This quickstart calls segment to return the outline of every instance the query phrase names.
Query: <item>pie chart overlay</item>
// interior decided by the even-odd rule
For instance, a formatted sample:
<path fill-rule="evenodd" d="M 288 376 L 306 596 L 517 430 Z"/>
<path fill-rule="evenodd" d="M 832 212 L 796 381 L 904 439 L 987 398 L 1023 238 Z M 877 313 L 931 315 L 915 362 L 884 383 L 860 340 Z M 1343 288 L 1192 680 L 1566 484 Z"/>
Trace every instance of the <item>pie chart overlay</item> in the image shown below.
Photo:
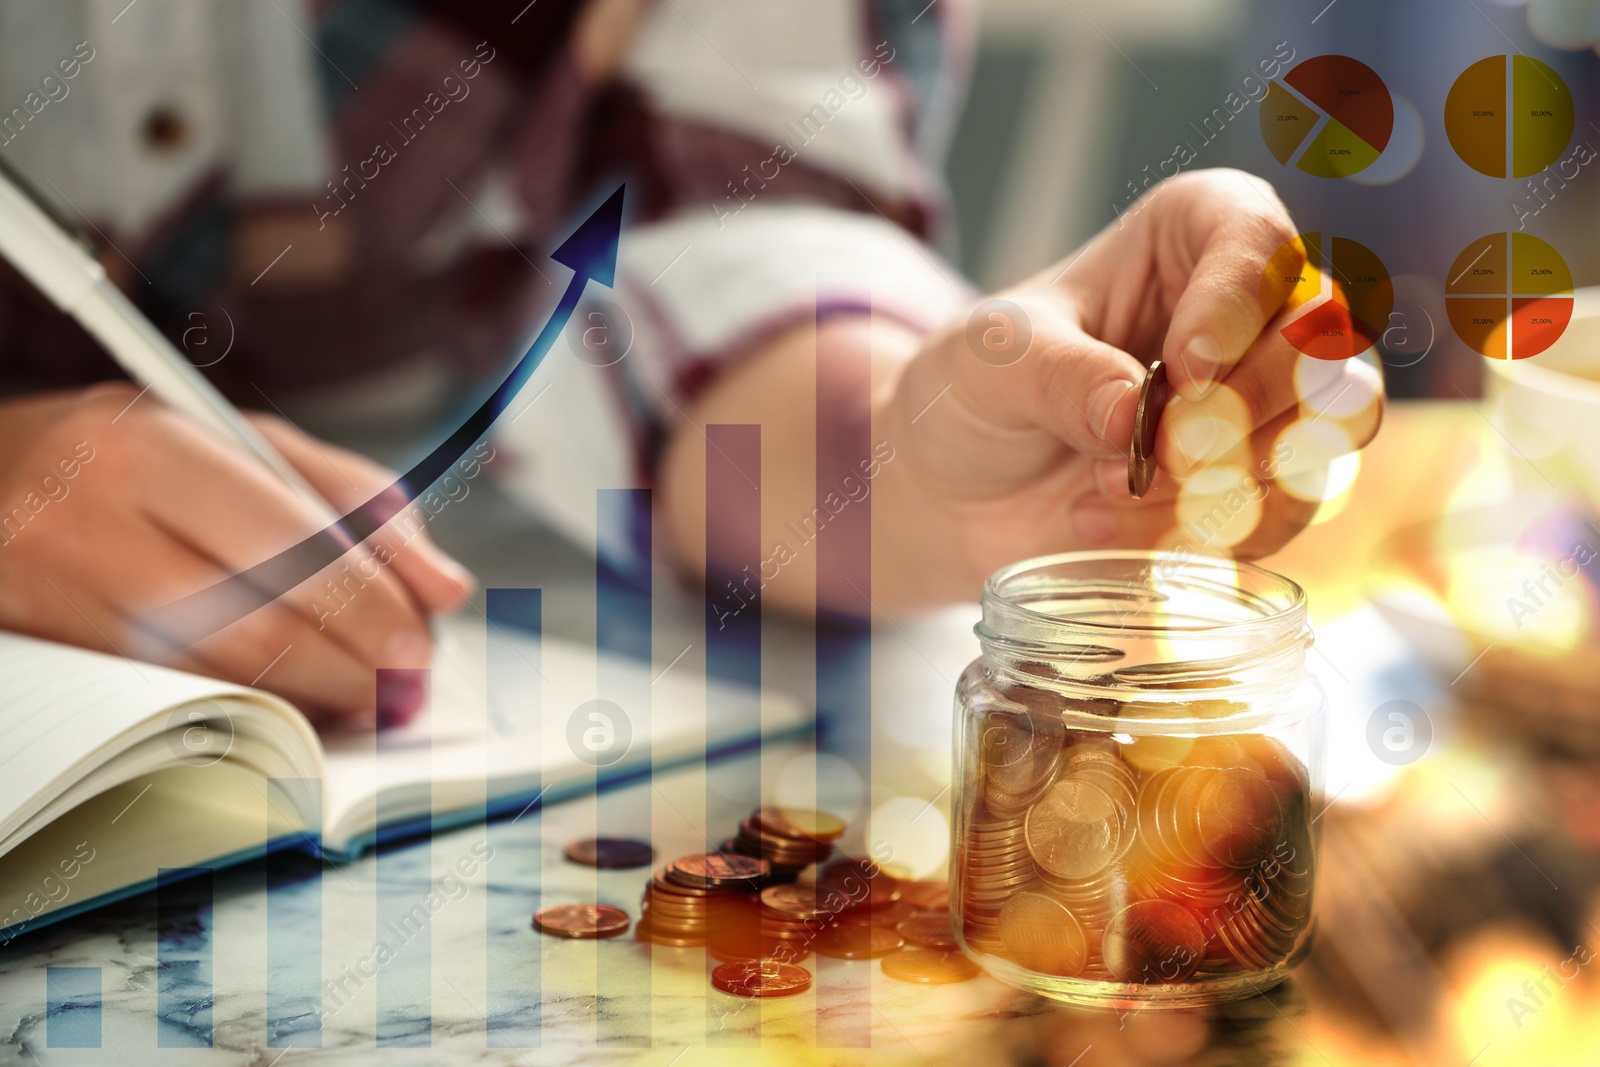
<path fill-rule="evenodd" d="M 1491 56 L 1468 67 L 1455 82 L 1447 96 L 1444 119 L 1447 135 L 1454 150 L 1467 165 L 1489 177 L 1528 177 L 1546 169 L 1564 154 L 1573 135 L 1576 115 L 1572 94 L 1560 76 L 1547 64 L 1525 55 Z"/>
<path fill-rule="evenodd" d="M 1298 352 L 1322 360 L 1344 360 L 1364 353 L 1378 341 L 1387 327 L 1395 302 L 1390 276 L 1380 259 L 1365 246 L 1351 239 L 1312 232 L 1299 235 L 1274 254 L 1263 273 L 1261 294 L 1263 306 L 1269 315 L 1305 309 L 1280 329 L 1282 335 Z"/>
<path fill-rule="evenodd" d="M 1271 83 L 1260 105 L 1261 132 L 1268 149 L 1279 162 L 1318 177 L 1339 178 L 1358 173 L 1376 161 L 1388 145 L 1394 126 L 1394 104 L 1386 85 L 1372 69 L 1359 61 L 1343 55 L 1324 55 L 1305 60 Z"/>
<path fill-rule="evenodd" d="M 1561 255 L 1546 242 L 1523 232 L 1488 234 L 1469 245 L 1453 263 L 1446 283 L 1446 306 L 1453 329 L 1465 344 L 1486 357 L 1497 359 L 1526 359 L 1547 350 L 1562 334 L 1571 320 L 1574 302 L 1572 276 Z"/>

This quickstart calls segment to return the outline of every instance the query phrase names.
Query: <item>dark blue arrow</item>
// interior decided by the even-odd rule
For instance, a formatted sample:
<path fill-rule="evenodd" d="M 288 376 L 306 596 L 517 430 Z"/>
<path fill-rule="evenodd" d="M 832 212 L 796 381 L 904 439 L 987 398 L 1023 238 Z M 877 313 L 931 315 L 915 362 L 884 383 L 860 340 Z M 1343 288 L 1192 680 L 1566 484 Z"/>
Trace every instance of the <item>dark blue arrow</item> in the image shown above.
<path fill-rule="evenodd" d="M 498 387 L 444 441 L 416 463 L 394 483 L 342 517 L 337 524 L 312 535 L 259 564 L 151 612 L 142 623 L 148 634 L 170 648 L 185 647 L 259 609 L 328 567 L 427 490 L 488 433 L 497 418 L 530 379 L 567 324 L 590 280 L 611 288 L 614 282 L 625 187 L 620 187 L 584 221 L 550 257 L 575 272 L 550 318 Z"/>

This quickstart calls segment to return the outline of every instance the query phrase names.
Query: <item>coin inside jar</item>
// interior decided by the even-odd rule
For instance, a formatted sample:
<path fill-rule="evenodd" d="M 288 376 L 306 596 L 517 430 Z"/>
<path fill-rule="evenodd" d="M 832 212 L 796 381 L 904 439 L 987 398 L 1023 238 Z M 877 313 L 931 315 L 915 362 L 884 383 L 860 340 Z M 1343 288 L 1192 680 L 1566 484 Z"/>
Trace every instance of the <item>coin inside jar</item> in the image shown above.
<path fill-rule="evenodd" d="M 1158 360 L 1151 364 L 1144 381 L 1138 402 L 1129 456 L 1128 481 L 1130 494 L 1135 498 L 1142 498 L 1153 485 L 1157 467 L 1155 455 L 1157 432 L 1161 415 L 1170 397 L 1170 386 L 1164 363 Z"/>
<path fill-rule="evenodd" d="M 1054 784 L 1029 811 L 1025 821 L 1025 834 L 1028 850 L 1038 867 L 1047 874 L 1064 879 L 1081 879 L 1098 873 L 1119 854 L 1122 841 L 1122 819 L 1114 802 L 1100 788 L 1081 781 L 1067 781 Z"/>
<path fill-rule="evenodd" d="M 1017 895 L 1001 911 L 999 920 L 1000 938 L 1010 958 L 1025 967 L 1040 973 L 1070 977 L 1079 974 L 1088 960 L 1089 948 L 1087 937 L 1071 910 L 1050 896 L 1040 893 L 1026 892 Z"/>
<path fill-rule="evenodd" d="M 1120 980 L 1153 983 L 1181 981 L 1195 972 L 1205 951 L 1205 934 L 1199 922 L 1189 910 L 1173 902 L 1158 900 L 1146 900 L 1129 905 L 1112 920 L 1104 934 L 1102 950 L 1106 966 Z"/>
<path fill-rule="evenodd" d="M 1027 802 L 1047 781 L 1053 771 L 1065 737 L 1065 729 L 1060 719 L 1054 715 L 1030 711 L 1018 705 L 1013 708 L 993 710 L 988 716 L 981 742 L 983 761 L 990 785 L 990 798 L 1000 800 L 1003 808 L 1012 797 Z"/>

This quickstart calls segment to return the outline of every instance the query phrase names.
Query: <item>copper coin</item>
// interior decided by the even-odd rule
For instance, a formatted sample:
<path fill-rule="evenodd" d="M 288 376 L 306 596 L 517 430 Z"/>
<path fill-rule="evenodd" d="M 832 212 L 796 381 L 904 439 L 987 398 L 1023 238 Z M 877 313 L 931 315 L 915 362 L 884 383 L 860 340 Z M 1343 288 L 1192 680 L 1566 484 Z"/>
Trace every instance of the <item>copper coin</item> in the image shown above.
<path fill-rule="evenodd" d="M 766 959 L 784 963 L 799 964 L 812 954 L 809 944 L 802 941 L 787 941 L 746 931 L 731 933 L 719 933 L 709 938 L 708 947 L 711 955 L 720 962 L 729 963 Z"/>
<path fill-rule="evenodd" d="M 797 919 L 808 919 L 827 912 L 822 903 L 821 896 L 816 886 L 784 885 L 768 887 L 761 892 L 760 897 L 762 905 L 785 916 Z"/>
<path fill-rule="evenodd" d="M 1089 943 L 1081 925 L 1071 911 L 1059 901 L 1042 893 L 1022 893 L 1008 903 L 1000 914 L 1000 937 L 1007 953 L 1014 962 L 1037 973 L 1069 977 L 1077 975 L 1088 961 Z"/>
<path fill-rule="evenodd" d="M 533 917 L 533 926 L 544 933 L 555 936 L 578 939 L 594 939 L 611 937 L 627 931 L 630 921 L 627 913 L 617 908 L 600 904 L 571 904 L 540 909 Z"/>
<path fill-rule="evenodd" d="M 1021 798 L 1035 793 L 1046 784 L 1053 772 L 1065 738 L 1065 728 L 1058 716 L 1047 712 L 1036 713 L 1019 707 L 1015 710 L 993 709 L 986 714 L 979 746 L 991 799 L 997 793 L 1006 798 Z"/>
<path fill-rule="evenodd" d="M 798 994 L 810 987 L 812 979 L 810 972 L 801 967 L 774 960 L 754 960 L 720 964 L 712 973 L 711 980 L 714 987 L 731 995 L 749 997 L 772 997 Z"/>
<path fill-rule="evenodd" d="M 902 981 L 923 984 L 948 984 L 969 980 L 981 973 L 979 967 L 959 951 L 948 951 L 926 948 L 908 948 L 885 957 L 881 965 L 884 975 Z"/>
<path fill-rule="evenodd" d="M 901 889 L 901 900 L 916 911 L 945 911 L 949 909 L 949 883 L 941 881 L 902 882 Z"/>
<path fill-rule="evenodd" d="M 828 813 L 797 808 L 774 807 L 758 809 L 753 818 L 760 828 L 782 837 L 807 839 L 819 842 L 832 842 L 842 836 L 846 828 L 844 821 Z"/>
<path fill-rule="evenodd" d="M 957 943 L 953 932 L 949 914 L 942 913 L 937 915 L 912 917 L 899 922 L 895 928 L 908 944 L 921 947 L 948 950 L 957 949 Z"/>
<path fill-rule="evenodd" d="M 906 941 L 894 930 L 880 926 L 852 924 L 832 927 L 822 933 L 816 940 L 813 947 L 818 954 L 838 959 L 866 959 L 882 957 L 903 947 Z"/>
<path fill-rule="evenodd" d="M 820 891 L 842 893 L 846 899 L 844 912 L 860 906 L 876 909 L 895 903 L 900 897 L 900 881 L 869 860 L 853 858 L 842 858 L 829 863 L 817 874 L 816 885 Z"/>
<path fill-rule="evenodd" d="M 566 846 L 564 853 L 567 859 L 576 863 L 603 869 L 627 869 L 647 866 L 653 862 L 655 855 L 654 849 L 646 842 L 624 838 L 597 838 L 572 842 Z"/>
<path fill-rule="evenodd" d="M 1264 775 L 1287 794 L 1302 793 L 1308 786 L 1309 774 L 1304 764 L 1279 740 L 1263 734 L 1245 734 L 1238 737 L 1238 744 L 1260 768 Z"/>
<path fill-rule="evenodd" d="M 682 857 L 669 865 L 667 875 L 670 880 L 691 887 L 717 888 L 732 887 L 752 890 L 756 883 L 770 874 L 770 864 L 764 860 L 736 854 L 720 853 L 707 853 Z"/>
<path fill-rule="evenodd" d="M 705 935 L 684 935 L 659 928 L 647 918 L 642 920 L 635 926 L 635 935 L 638 940 L 667 947 L 684 948 L 699 946 L 705 944 Z"/>
<path fill-rule="evenodd" d="M 1121 824 L 1114 804 L 1102 790 L 1082 782 L 1068 781 L 1054 784 L 1029 811 L 1026 820 L 1027 849 L 1042 870 L 1053 876 L 1072 879 L 1088 877 L 1100 871 L 1118 855 L 1122 839 Z"/>
<path fill-rule="evenodd" d="M 1195 799 L 1194 821 L 1206 852 L 1219 863 L 1236 868 L 1250 867 L 1263 857 L 1278 839 L 1282 824 L 1282 811 L 1276 791 L 1265 777 L 1250 770 L 1231 768 L 1217 772 Z"/>
<path fill-rule="evenodd" d="M 733 890 L 687 885 L 669 879 L 666 870 L 658 870 L 653 876 L 648 888 L 648 892 L 665 894 L 676 897 L 692 897 L 700 899 L 720 898 L 733 894 Z"/>
<path fill-rule="evenodd" d="M 1128 483 L 1130 494 L 1137 499 L 1143 497 L 1154 483 L 1157 467 L 1155 455 L 1159 420 L 1170 398 L 1170 386 L 1164 363 L 1158 360 L 1151 363 L 1140 392 L 1129 456 Z"/>
<path fill-rule="evenodd" d="M 1119 980 L 1152 984 L 1182 981 L 1195 972 L 1205 952 L 1205 935 L 1200 923 L 1188 909 L 1170 901 L 1147 900 L 1134 903 L 1123 909 L 1108 925 L 1102 942 L 1102 954 L 1108 968 Z"/>

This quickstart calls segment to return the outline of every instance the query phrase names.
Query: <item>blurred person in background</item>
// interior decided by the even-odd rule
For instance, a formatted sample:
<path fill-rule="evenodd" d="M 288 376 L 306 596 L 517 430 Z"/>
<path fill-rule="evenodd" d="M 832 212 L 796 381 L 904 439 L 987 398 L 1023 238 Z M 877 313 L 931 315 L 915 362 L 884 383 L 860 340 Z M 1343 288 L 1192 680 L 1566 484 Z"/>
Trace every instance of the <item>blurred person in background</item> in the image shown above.
<path fill-rule="evenodd" d="M 402 427 L 416 440 L 443 438 L 447 414 L 492 388 L 567 281 L 546 255 L 602 197 L 626 180 L 628 219 L 610 311 L 583 312 L 568 331 L 627 328 L 621 357 L 584 360 L 581 337 L 551 351 L 550 398 L 495 436 L 520 500 L 581 543 L 595 543 L 593 500 L 572 497 L 574 468 L 603 484 L 652 485 L 663 542 L 686 574 L 703 577 L 728 565 L 706 528 L 706 424 L 760 425 L 763 547 L 781 541 L 783 519 L 812 514 L 826 484 L 857 500 L 872 483 L 872 603 L 894 613 L 972 598 L 995 566 L 1051 551 L 1169 545 L 1183 479 L 1209 464 L 1267 471 L 1277 436 L 1301 411 L 1295 360 L 1259 296 L 1265 263 L 1297 230 L 1268 183 L 1236 171 L 1198 171 L 1161 185 L 1084 248 L 985 301 L 934 250 L 945 219 L 939 162 L 962 97 L 974 5 L 920 0 L 540 0 L 454 4 L 381 0 L 20 0 L 0 7 L 0 153 L 95 238 L 115 279 L 335 506 L 359 504 L 394 476 L 288 422 Z M 127 382 L 87 336 L 7 269 L 0 278 L 0 626 L 107 651 L 133 647 L 142 615 L 270 557 L 321 526 L 312 510 L 259 466 Z M 319 577 L 197 643 L 150 653 L 178 666 L 248 683 L 292 645 L 262 683 L 307 707 L 348 714 L 372 708 L 374 667 L 422 667 L 430 658 L 429 615 L 458 608 L 474 588 L 467 571 L 423 538 L 385 551 L 386 530 L 345 560 L 385 561 L 349 608 L 324 619 L 310 608 Z M 1162 422 L 1158 488 L 1137 502 L 1127 492 L 1126 460 L 1144 368 L 1164 358 L 1179 396 Z M 798 613 L 853 605 L 848 579 L 818 573 L 804 545 L 761 588 L 766 604 Z M 1319 396 L 1358 386 L 1369 401 L 1351 415 L 1329 414 L 1353 449 L 1377 432 L 1382 390 L 1374 368 L 1350 359 L 1317 379 Z M 1271 489 L 1275 468 L 1259 480 L 1263 509 L 1237 555 L 1271 552 L 1307 523 L 1316 505 Z M 411 693 L 388 713 L 404 718 L 421 698 Z"/>

